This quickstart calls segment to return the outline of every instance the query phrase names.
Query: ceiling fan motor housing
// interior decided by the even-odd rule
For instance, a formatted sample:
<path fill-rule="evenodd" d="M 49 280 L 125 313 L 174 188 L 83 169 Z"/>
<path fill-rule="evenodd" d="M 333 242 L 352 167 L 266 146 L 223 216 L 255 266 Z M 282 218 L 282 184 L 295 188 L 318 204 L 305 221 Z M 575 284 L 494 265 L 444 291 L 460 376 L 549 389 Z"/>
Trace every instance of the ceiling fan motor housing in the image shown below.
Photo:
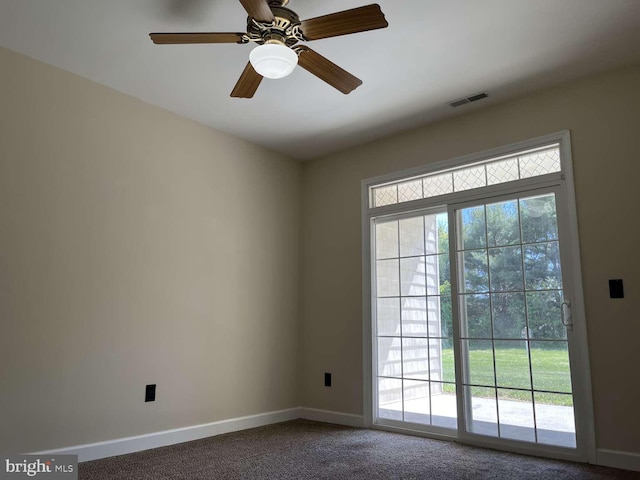
<path fill-rule="evenodd" d="M 255 42 L 256 44 L 277 43 L 291 47 L 300 41 L 304 41 L 304 37 L 300 28 L 301 22 L 299 16 L 293 11 L 283 6 L 287 4 L 289 0 L 269 1 L 269 6 L 275 18 L 273 22 L 261 22 L 252 17 L 248 17 L 247 24 L 247 31 L 246 35 L 249 41 Z"/>

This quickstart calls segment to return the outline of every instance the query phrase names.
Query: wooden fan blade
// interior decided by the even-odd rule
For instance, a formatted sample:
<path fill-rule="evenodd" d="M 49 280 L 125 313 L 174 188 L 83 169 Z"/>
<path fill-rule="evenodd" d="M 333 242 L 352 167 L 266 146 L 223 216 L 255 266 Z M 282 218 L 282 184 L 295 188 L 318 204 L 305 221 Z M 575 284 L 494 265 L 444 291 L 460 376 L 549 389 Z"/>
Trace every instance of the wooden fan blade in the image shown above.
<path fill-rule="evenodd" d="M 242 98 L 252 98 L 261 82 L 263 77 L 255 71 L 250 62 L 248 63 L 239 79 L 231 93 L 231 97 Z"/>
<path fill-rule="evenodd" d="M 305 46 L 298 47 L 299 55 L 298 63 L 300 66 L 343 93 L 348 94 L 363 83 L 362 81 L 316 52 Z"/>
<path fill-rule="evenodd" d="M 355 33 L 388 27 L 388 23 L 378 3 L 366 6 L 357 8 L 314 18 L 307 20 L 301 21 L 301 29 L 306 40 L 313 40 Z"/>
<path fill-rule="evenodd" d="M 150 36 L 151 40 L 156 44 L 196 44 L 219 43 L 246 43 L 243 39 L 244 33 L 222 33 L 204 32 L 202 33 L 151 33 Z"/>
<path fill-rule="evenodd" d="M 263 22 L 272 22 L 275 18 L 266 0 L 240 0 L 240 2 L 249 15 L 256 20 Z"/>

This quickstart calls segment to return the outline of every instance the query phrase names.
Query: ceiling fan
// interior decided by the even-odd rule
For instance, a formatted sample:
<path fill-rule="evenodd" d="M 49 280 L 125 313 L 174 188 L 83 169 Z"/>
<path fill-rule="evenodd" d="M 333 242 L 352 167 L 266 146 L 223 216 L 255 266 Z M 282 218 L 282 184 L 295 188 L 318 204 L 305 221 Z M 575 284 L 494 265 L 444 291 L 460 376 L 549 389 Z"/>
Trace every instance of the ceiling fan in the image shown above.
<path fill-rule="evenodd" d="M 239 0 L 248 14 L 247 33 L 228 33 L 214 32 L 192 33 L 150 33 L 151 40 L 156 44 L 248 43 L 253 42 L 259 45 L 250 54 L 250 60 L 231 93 L 231 97 L 244 98 L 252 98 L 263 78 L 283 78 L 292 72 L 297 64 L 343 93 L 348 94 L 362 84 L 361 80 L 306 46 L 297 43 L 384 28 L 389 26 L 378 3 L 301 21 L 295 12 L 286 7 L 290 0 Z"/>

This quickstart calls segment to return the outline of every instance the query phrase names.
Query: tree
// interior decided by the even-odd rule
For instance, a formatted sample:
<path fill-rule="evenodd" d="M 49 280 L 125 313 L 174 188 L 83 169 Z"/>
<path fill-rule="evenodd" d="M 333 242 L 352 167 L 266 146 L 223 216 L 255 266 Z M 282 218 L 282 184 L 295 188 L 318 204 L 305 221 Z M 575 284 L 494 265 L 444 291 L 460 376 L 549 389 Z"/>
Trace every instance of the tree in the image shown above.
<path fill-rule="evenodd" d="M 533 339 L 552 339 L 565 338 L 564 328 L 560 321 L 560 308 L 562 301 L 562 279 L 557 234 L 555 199 L 553 194 L 521 200 L 515 200 L 464 209 L 459 214 L 461 229 L 460 258 L 464 271 L 460 273 L 462 298 L 461 305 L 463 336 L 474 338 L 487 338 L 493 336 L 497 338 L 520 339 L 529 335 Z M 445 223 L 438 223 L 442 251 L 448 251 L 448 233 Z M 449 278 L 448 265 L 440 265 Z M 441 287 L 444 303 L 446 290 Z"/>

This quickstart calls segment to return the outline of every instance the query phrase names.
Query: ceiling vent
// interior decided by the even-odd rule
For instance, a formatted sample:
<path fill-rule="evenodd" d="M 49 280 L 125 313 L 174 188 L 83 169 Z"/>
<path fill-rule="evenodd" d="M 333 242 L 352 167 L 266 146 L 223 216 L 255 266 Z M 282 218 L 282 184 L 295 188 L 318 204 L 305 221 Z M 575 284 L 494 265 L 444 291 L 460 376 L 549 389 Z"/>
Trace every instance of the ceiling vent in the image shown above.
<path fill-rule="evenodd" d="M 450 106 L 455 108 L 461 106 L 465 104 L 471 103 L 488 97 L 488 94 L 484 92 L 476 94 L 475 94 L 471 96 L 453 101 L 449 103 Z"/>

